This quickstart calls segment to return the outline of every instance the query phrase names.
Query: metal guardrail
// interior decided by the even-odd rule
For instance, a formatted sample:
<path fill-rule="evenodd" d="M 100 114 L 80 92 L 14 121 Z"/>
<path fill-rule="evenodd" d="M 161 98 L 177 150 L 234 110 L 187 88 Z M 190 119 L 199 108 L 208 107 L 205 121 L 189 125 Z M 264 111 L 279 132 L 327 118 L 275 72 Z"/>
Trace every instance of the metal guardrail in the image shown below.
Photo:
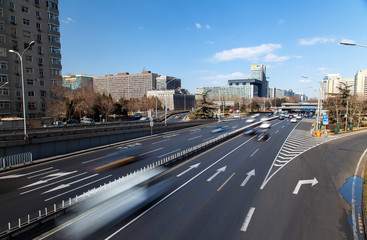
<path fill-rule="evenodd" d="M 102 190 L 104 190 L 116 184 L 120 184 L 123 181 L 130 179 L 155 168 L 162 167 L 166 167 L 175 162 L 186 158 L 205 150 L 216 144 L 242 133 L 246 128 L 253 127 L 261 124 L 264 121 L 260 121 L 227 133 L 222 134 L 217 137 L 200 144 L 184 150 L 180 152 L 164 158 L 126 175 L 112 181 L 97 188 L 92 189 L 80 195 L 76 195 L 75 198 L 70 198 L 66 201 L 63 200 L 60 204 L 54 204 L 52 209 L 45 208 L 44 211 L 39 210 L 38 216 L 30 220 L 30 215 L 27 215 L 27 218 L 23 218 L 25 221 L 19 218 L 16 225 L 12 227 L 10 221 L 8 224 L 8 229 L 0 233 L 0 239 L 11 239 L 28 230 L 26 229 L 32 230 L 35 226 L 39 226 L 43 224 L 48 220 L 52 220 L 66 212 L 68 208 L 85 199 L 96 194 Z M 273 121 L 274 118 L 268 119 Z"/>
<path fill-rule="evenodd" d="M 0 157 L 0 167 L 2 170 L 6 170 L 8 168 L 19 165 L 32 164 L 33 162 L 32 153 L 30 152 L 26 152 L 28 153 L 24 153 L 13 155 L 2 157 Z"/>

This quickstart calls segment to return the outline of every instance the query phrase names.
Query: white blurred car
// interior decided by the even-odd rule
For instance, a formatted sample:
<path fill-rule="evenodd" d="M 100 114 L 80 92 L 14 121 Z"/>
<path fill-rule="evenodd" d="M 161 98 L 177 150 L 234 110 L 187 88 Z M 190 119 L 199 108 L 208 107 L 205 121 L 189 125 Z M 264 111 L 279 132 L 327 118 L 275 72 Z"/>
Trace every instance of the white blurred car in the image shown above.
<path fill-rule="evenodd" d="M 261 129 L 265 129 L 270 128 L 271 125 L 270 122 L 266 121 L 264 122 L 259 126 Z"/>
<path fill-rule="evenodd" d="M 292 123 L 296 123 L 297 121 L 297 119 L 295 118 L 293 118 L 289 121 Z"/>
<path fill-rule="evenodd" d="M 255 121 L 255 119 L 251 118 L 250 118 L 246 120 L 246 123 L 251 123 Z"/>

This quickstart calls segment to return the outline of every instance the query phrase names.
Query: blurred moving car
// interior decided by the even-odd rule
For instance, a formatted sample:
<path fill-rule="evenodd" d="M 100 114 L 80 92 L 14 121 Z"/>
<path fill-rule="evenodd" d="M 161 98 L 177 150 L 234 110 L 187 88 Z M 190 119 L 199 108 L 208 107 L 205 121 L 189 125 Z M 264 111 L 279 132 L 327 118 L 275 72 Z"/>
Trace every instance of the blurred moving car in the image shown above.
<path fill-rule="evenodd" d="M 271 122 L 265 121 L 259 126 L 261 129 L 265 129 L 270 128 L 271 124 L 269 123 Z"/>
<path fill-rule="evenodd" d="M 107 170 L 112 168 L 116 168 L 129 163 L 136 160 L 140 159 L 144 156 L 142 145 L 141 143 L 136 143 L 134 144 L 130 144 L 119 148 L 120 151 L 115 155 L 111 156 L 105 156 L 107 157 L 98 162 L 90 169 L 94 172 L 99 172 Z"/>
<path fill-rule="evenodd" d="M 299 115 L 297 116 L 296 117 L 297 120 L 301 120 L 302 118 L 303 117 Z"/>
<path fill-rule="evenodd" d="M 177 115 L 176 114 L 175 119 L 180 119 L 181 117 L 181 115 Z"/>
<path fill-rule="evenodd" d="M 136 119 L 140 119 L 142 117 L 142 113 L 138 112 L 137 114 L 136 112 L 134 118 Z"/>
<path fill-rule="evenodd" d="M 257 141 L 265 141 L 269 139 L 269 134 L 265 131 L 260 132 L 257 136 Z"/>
<path fill-rule="evenodd" d="M 279 116 L 278 119 L 280 120 L 284 120 L 284 117 L 283 116 Z"/>
<path fill-rule="evenodd" d="M 255 129 L 252 127 L 245 129 L 244 134 L 247 135 L 255 135 L 257 133 Z"/>
<path fill-rule="evenodd" d="M 253 118 L 248 118 L 246 121 L 246 123 L 251 123 L 255 121 L 255 119 Z"/>
<path fill-rule="evenodd" d="M 292 123 L 296 123 L 297 121 L 297 119 L 295 118 L 293 118 L 289 121 Z"/>
<path fill-rule="evenodd" d="M 148 120 L 150 119 L 146 116 L 144 116 L 139 119 L 140 120 Z"/>
<path fill-rule="evenodd" d="M 218 133 L 223 131 L 225 129 L 222 127 L 217 127 L 211 131 L 213 132 L 211 133 Z"/>

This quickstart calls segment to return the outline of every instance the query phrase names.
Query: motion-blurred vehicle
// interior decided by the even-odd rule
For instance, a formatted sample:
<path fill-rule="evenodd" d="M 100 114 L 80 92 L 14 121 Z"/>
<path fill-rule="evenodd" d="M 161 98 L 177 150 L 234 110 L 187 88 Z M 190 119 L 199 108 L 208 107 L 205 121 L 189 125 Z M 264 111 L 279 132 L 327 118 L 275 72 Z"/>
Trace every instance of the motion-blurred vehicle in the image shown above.
<path fill-rule="evenodd" d="M 263 117 L 259 120 L 262 121 L 266 121 L 270 119 L 267 117 Z"/>
<path fill-rule="evenodd" d="M 266 121 L 264 122 L 259 126 L 261 129 L 265 129 L 270 128 L 271 125 L 270 122 Z"/>
<path fill-rule="evenodd" d="M 143 158 L 143 151 L 142 144 L 140 143 L 136 143 L 134 144 L 130 144 L 119 148 L 119 151 L 112 155 L 101 159 L 101 161 L 96 162 L 96 164 L 89 169 L 93 171 L 94 172 L 99 172 L 107 170 L 112 168 L 116 168 L 129 163 Z"/>
<path fill-rule="evenodd" d="M 246 123 L 251 123 L 255 121 L 255 119 L 253 118 L 248 118 L 246 121 Z"/>
<path fill-rule="evenodd" d="M 257 133 L 255 129 L 256 128 L 251 127 L 246 129 L 245 128 L 244 134 L 247 135 L 255 135 Z"/>
<path fill-rule="evenodd" d="M 284 117 L 283 116 L 279 116 L 278 119 L 280 120 L 284 120 Z"/>
<path fill-rule="evenodd" d="M 211 133 L 218 133 L 223 131 L 225 129 L 222 127 L 217 127 L 211 131 L 213 132 Z"/>
<path fill-rule="evenodd" d="M 301 120 L 302 118 L 299 114 L 296 118 L 297 120 Z"/>
<path fill-rule="evenodd" d="M 296 123 L 297 121 L 297 119 L 295 118 L 293 118 L 289 121 L 292 123 Z"/>
<path fill-rule="evenodd" d="M 177 115 L 176 114 L 175 119 L 181 119 L 181 115 Z"/>
<path fill-rule="evenodd" d="M 139 120 L 143 120 L 141 121 L 145 120 L 149 120 L 150 119 L 146 116 L 141 117 Z"/>
<path fill-rule="evenodd" d="M 143 116 L 142 113 L 138 112 L 137 114 L 136 112 L 134 118 L 137 119 L 139 119 Z"/>
<path fill-rule="evenodd" d="M 257 141 L 265 141 L 269 139 L 269 134 L 265 131 L 260 132 L 257 136 Z"/>
<path fill-rule="evenodd" d="M 228 118 L 230 116 L 227 112 L 226 114 L 225 112 L 224 117 Z"/>

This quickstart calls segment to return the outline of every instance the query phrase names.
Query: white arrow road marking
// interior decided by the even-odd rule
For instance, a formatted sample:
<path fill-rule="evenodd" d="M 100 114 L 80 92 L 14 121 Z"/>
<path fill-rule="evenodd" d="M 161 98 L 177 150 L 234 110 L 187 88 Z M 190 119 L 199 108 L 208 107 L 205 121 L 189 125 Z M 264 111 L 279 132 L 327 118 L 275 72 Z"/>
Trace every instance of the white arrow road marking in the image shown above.
<path fill-rule="evenodd" d="M 254 206 L 253 208 L 252 206 L 249 210 L 249 211 L 242 226 L 240 230 L 244 232 L 246 232 L 249 224 L 253 215 L 253 214 L 255 210 Z"/>
<path fill-rule="evenodd" d="M 44 185 L 30 190 L 20 193 L 20 195 L 21 195 L 31 192 L 47 187 L 58 183 L 61 182 L 74 178 L 79 177 L 79 176 L 87 174 L 87 172 L 83 172 L 85 173 L 81 173 L 67 178 L 63 179 L 60 180 L 55 182 Z"/>
<path fill-rule="evenodd" d="M 244 187 L 252 176 L 255 176 L 255 169 L 251 170 L 251 171 L 247 173 L 247 176 L 240 186 L 243 187 Z"/>
<path fill-rule="evenodd" d="M 199 163 L 194 165 L 193 165 L 188 168 L 188 169 L 181 173 L 176 176 L 179 177 L 183 175 L 194 168 L 199 168 L 197 167 L 201 164 Z"/>
<path fill-rule="evenodd" d="M 50 178 L 45 180 L 41 180 L 28 185 L 24 186 L 20 188 L 17 189 L 21 189 L 33 186 L 38 185 L 45 183 L 47 183 L 47 182 L 64 176 L 74 173 L 78 172 L 77 171 L 73 171 L 71 172 L 64 172 L 52 174 L 45 177 L 43 178 L 52 177 Z"/>
<path fill-rule="evenodd" d="M 216 170 L 218 171 L 208 179 L 206 180 L 209 182 L 213 179 L 220 173 L 225 171 L 226 170 L 226 166 L 223 167 Z"/>
<path fill-rule="evenodd" d="M 40 194 L 44 194 L 47 193 L 61 189 L 71 186 L 71 185 L 81 181 L 83 181 L 87 179 L 91 178 L 98 175 L 99 174 L 93 174 L 93 175 L 83 178 L 67 184 L 62 184 L 54 188 Z"/>
<path fill-rule="evenodd" d="M 52 167 L 48 167 L 50 168 L 43 169 L 36 171 L 25 174 L 15 174 L 6 176 L 0 177 L 0 179 L 6 179 L 17 178 L 29 175 L 40 172 L 48 170 L 54 168 Z"/>
<path fill-rule="evenodd" d="M 314 179 L 306 180 L 299 180 L 293 192 L 293 194 L 298 194 L 298 193 L 300 189 L 303 184 L 311 184 L 311 186 L 313 186 L 317 184 L 318 182 L 318 181 L 315 177 Z"/>

